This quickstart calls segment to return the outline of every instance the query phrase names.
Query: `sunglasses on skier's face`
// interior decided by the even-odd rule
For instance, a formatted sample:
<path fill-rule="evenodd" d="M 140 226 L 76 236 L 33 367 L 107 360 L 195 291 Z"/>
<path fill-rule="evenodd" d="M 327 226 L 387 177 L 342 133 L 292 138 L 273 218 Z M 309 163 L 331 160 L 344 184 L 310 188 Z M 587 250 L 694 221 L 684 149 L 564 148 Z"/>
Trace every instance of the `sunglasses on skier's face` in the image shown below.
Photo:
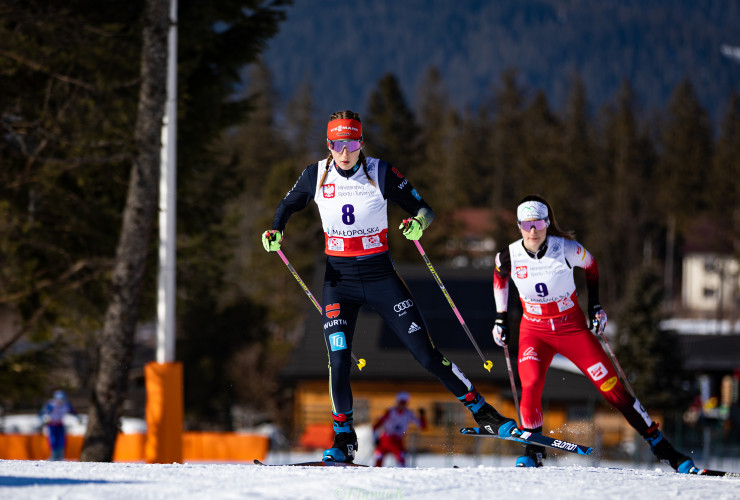
<path fill-rule="evenodd" d="M 529 232 L 533 228 L 537 230 L 542 230 L 548 227 L 549 223 L 549 219 L 537 219 L 539 220 L 522 221 L 518 221 L 519 228 L 525 232 Z"/>
<path fill-rule="evenodd" d="M 353 153 L 361 148 L 363 143 L 361 140 L 339 140 L 335 141 L 327 140 L 327 146 L 332 150 L 340 154 L 346 146 L 349 153 Z"/>

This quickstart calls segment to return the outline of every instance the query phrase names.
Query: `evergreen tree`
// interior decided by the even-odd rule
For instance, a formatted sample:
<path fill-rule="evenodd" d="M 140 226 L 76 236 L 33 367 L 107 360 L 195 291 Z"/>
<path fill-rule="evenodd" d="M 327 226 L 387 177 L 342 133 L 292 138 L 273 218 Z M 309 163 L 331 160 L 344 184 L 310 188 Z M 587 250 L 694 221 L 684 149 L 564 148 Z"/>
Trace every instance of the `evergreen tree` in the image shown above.
<path fill-rule="evenodd" d="M 490 206 L 493 193 L 502 187 L 497 185 L 505 180 L 495 175 L 494 141 L 494 111 L 488 106 L 482 106 L 475 110 L 468 110 L 460 117 L 458 126 L 456 160 L 459 173 L 466 181 L 467 185 L 465 191 L 466 205 L 477 207 L 483 207 Z"/>
<path fill-rule="evenodd" d="M 0 262 L 0 310 L 11 317 L 14 331 L 2 339 L 0 357 L 21 339 L 32 341 L 38 350 L 94 343 L 106 305 L 108 281 L 128 178 L 127 164 L 134 151 L 133 129 L 137 91 L 137 66 L 115 63 L 109 56 L 115 52 L 123 61 L 139 60 L 141 2 L 109 2 L 104 10 L 96 2 L 73 0 L 57 5 L 34 1 L 4 3 L 0 17 L 0 136 Z M 55 376 L 49 366 L 24 364 L 19 365 Z M 26 371 L 29 380 L 37 377 Z M 49 359 L 40 353 L 36 359 Z M 3 384 L 0 393 L 10 389 Z"/>
<path fill-rule="evenodd" d="M 133 134 L 137 116 L 144 2 L 72 0 L 59 5 L 33 1 L 4 3 L 0 20 L 0 115 L 1 207 L 3 236 L 0 308 L 11 311 L 19 325 L 16 336 L 0 347 L 6 349 L 23 336 L 38 341 L 75 335 L 97 348 L 96 333 L 100 330 L 109 293 L 111 270 L 132 161 L 141 150 Z M 214 157 L 213 146 L 224 127 L 237 123 L 248 109 L 249 100 L 233 98 L 233 90 L 244 64 L 255 60 L 266 39 L 273 35 L 285 14 L 281 8 L 289 2 L 279 0 L 267 3 L 241 0 L 218 0 L 209 3 L 187 2 L 179 3 L 178 229 L 181 239 L 178 287 L 184 296 L 195 297 L 202 288 L 191 287 L 199 275 L 205 283 L 222 260 L 221 244 L 225 242 L 223 203 L 239 193 L 230 183 L 231 164 Z M 150 252 L 141 295 L 142 318 L 150 318 L 154 311 L 156 252 Z"/>
<path fill-rule="evenodd" d="M 706 192 L 709 211 L 720 223 L 723 231 L 731 227 L 730 234 L 735 235 L 732 250 L 736 256 L 740 257 L 740 96 L 737 92 L 730 96 L 727 112 L 720 125 L 720 134 L 716 144 L 716 152 L 710 173 Z"/>
<path fill-rule="evenodd" d="M 386 74 L 380 79 L 376 90 L 370 94 L 367 115 L 362 117 L 366 154 L 388 162 L 395 167 L 404 175 L 409 175 L 414 185 L 424 182 L 423 178 L 416 179 L 417 167 L 421 162 L 423 151 L 420 134 L 420 130 L 413 112 L 408 106 L 396 77 L 391 74 Z M 395 257 L 399 259 L 413 259 L 416 252 L 415 247 L 409 244 L 398 229 L 401 221 L 409 216 L 406 212 L 393 204 L 389 204 L 388 217 L 389 230 L 388 240 Z M 420 190 L 420 194 L 423 198 L 426 194 Z"/>
<path fill-rule="evenodd" d="M 455 207 L 460 205 L 464 194 L 459 173 L 461 168 L 456 161 L 456 147 L 459 130 L 457 126 L 458 119 L 454 110 L 451 106 L 438 70 L 431 68 L 417 93 L 418 111 L 420 126 L 420 141 L 424 148 L 423 159 L 414 170 L 415 186 L 432 201 L 436 211 L 448 213 Z"/>
<path fill-rule="evenodd" d="M 570 203 L 563 203 L 558 212 L 559 216 L 564 220 L 573 222 L 576 234 L 585 236 L 587 218 L 581 217 L 585 208 L 590 213 L 594 212 L 595 205 L 592 197 L 599 191 L 589 188 L 598 184 L 598 178 L 601 167 L 598 163 L 593 127 L 590 122 L 589 109 L 585 84 L 577 73 L 573 78 L 569 97 L 562 118 L 562 144 L 560 148 L 565 170 L 561 173 L 568 178 L 567 183 Z"/>
<path fill-rule="evenodd" d="M 663 128 L 659 153 L 660 159 L 657 168 L 657 175 L 660 182 L 654 186 L 657 190 L 656 197 L 663 216 L 675 216 L 679 235 L 685 230 L 686 222 L 691 216 L 706 210 L 707 206 L 706 198 L 704 194 L 712 161 L 712 127 L 707 113 L 701 105 L 690 81 L 686 80 L 677 86 L 668 105 L 667 120 Z"/>
<path fill-rule="evenodd" d="M 630 277 L 625 295 L 625 302 L 617 318 L 617 342 L 614 348 L 616 356 L 638 398 L 646 408 L 675 409 L 680 408 L 686 401 L 687 395 L 682 388 L 683 376 L 681 355 L 677 345 L 678 340 L 676 333 L 660 329 L 663 292 L 659 275 L 648 267 L 640 267 L 635 270 Z"/>
<path fill-rule="evenodd" d="M 518 75 L 516 70 L 508 70 L 502 74 L 502 87 L 495 92 L 495 108 L 492 135 L 493 178 L 494 176 L 493 188 L 490 194 L 489 205 L 496 211 L 503 209 L 507 210 L 515 206 L 518 201 L 529 192 L 527 185 L 529 180 L 524 174 L 524 151 L 526 143 L 523 116 L 525 90 L 518 85 L 517 81 Z"/>
<path fill-rule="evenodd" d="M 545 197 L 557 211 L 559 216 L 562 212 L 561 207 L 570 206 L 575 200 L 574 193 L 571 186 L 571 178 L 568 166 L 560 148 L 563 134 L 562 125 L 558 117 L 551 111 L 546 96 L 541 92 L 537 92 L 533 100 L 525 109 L 523 114 L 524 146 L 522 159 L 523 169 L 520 173 L 522 177 L 521 192 L 526 191 L 522 195 L 536 193 Z"/>
<path fill-rule="evenodd" d="M 462 134 L 460 118 L 452 106 L 438 70 L 431 68 L 417 92 L 418 111 L 423 158 L 413 171 L 414 185 L 435 211 L 435 223 L 424 233 L 424 250 L 431 255 L 443 255 L 446 243 L 457 236 L 452 217 L 456 209 L 466 205 L 470 171 L 468 166 L 460 163 L 460 139 Z"/>
<path fill-rule="evenodd" d="M 376 90 L 372 92 L 369 98 L 367 115 L 362 117 L 363 125 L 363 133 L 366 143 L 366 148 L 370 156 L 377 157 L 389 162 L 403 171 L 413 172 L 416 166 L 420 162 L 423 149 L 421 142 L 420 130 L 413 112 L 408 106 L 397 78 L 392 74 L 386 74 L 378 82 Z"/>
<path fill-rule="evenodd" d="M 596 185 L 609 189 L 595 189 L 591 196 L 593 206 L 586 221 L 589 232 L 589 250 L 598 256 L 599 266 L 603 279 L 605 295 L 602 300 L 617 306 L 624 293 L 625 280 L 622 279 L 635 264 L 642 261 L 646 238 L 655 238 L 650 229 L 661 221 L 653 219 L 654 207 L 651 194 L 653 163 L 649 141 L 639 130 L 632 91 L 628 82 L 624 82 L 613 107 L 608 107 L 604 110 L 600 168 L 591 175 Z"/>

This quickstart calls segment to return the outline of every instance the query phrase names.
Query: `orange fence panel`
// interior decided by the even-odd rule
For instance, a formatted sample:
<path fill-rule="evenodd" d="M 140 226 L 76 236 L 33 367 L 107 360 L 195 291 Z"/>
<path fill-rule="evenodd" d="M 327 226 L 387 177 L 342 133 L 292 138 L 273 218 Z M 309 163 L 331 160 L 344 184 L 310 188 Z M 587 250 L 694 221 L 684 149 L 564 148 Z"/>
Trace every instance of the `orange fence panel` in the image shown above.
<path fill-rule="evenodd" d="M 241 461 L 264 460 L 269 449 L 269 438 L 263 435 L 209 432 L 186 432 L 182 434 L 183 444 L 183 459 L 191 461 Z M 45 460 L 49 458 L 50 452 L 47 437 L 42 435 L 0 434 L 0 459 L 35 460 Z M 113 462 L 137 462 L 145 460 L 146 434 L 122 434 L 118 434 L 113 458 Z M 80 435 L 67 435 L 66 460 L 79 460 L 84 437 Z"/>

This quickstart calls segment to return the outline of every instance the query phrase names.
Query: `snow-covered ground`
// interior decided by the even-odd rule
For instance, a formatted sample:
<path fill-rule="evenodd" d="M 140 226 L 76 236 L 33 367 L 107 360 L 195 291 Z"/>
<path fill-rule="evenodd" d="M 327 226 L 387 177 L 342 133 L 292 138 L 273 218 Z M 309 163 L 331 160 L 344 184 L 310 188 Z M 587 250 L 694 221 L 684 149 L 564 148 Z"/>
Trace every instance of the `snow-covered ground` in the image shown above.
<path fill-rule="evenodd" d="M 633 469 L 630 464 L 602 463 L 597 467 L 589 466 L 588 459 L 553 460 L 541 469 L 516 469 L 512 457 L 487 456 L 483 457 L 424 455 L 417 458 L 415 468 L 262 467 L 257 465 L 200 463 L 170 464 L 52 462 L 0 460 L 0 498 L 4 500 L 63 499 L 117 500 L 146 499 L 405 499 L 523 499 L 551 500 L 581 498 L 596 499 L 658 500 L 668 498 L 726 500 L 740 499 L 740 479 L 687 476 L 677 474 L 659 463 L 646 469 Z M 275 454 L 268 456 L 267 462 L 314 460 L 321 455 L 317 452 L 310 455 L 295 454 Z"/>
<path fill-rule="evenodd" d="M 52 462 L 37 461 L 0 460 L 0 500 L 50 500 L 215 499 L 419 499 L 554 500 L 580 498 L 651 500 L 670 498 L 719 500 L 740 499 L 740 479 L 678 475 L 665 465 L 606 462 L 557 451 L 541 469 L 518 469 L 513 466 L 515 456 L 422 455 L 410 458 L 410 469 L 395 468 L 393 458 L 387 458 L 385 468 L 294 467 L 265 467 L 243 463 L 196 463 L 174 464 Z M 269 454 L 265 462 L 275 464 L 319 460 L 321 451 L 311 453 L 275 452 Z M 371 430 L 360 425 L 357 432 L 361 443 L 357 463 L 371 464 Z M 740 472 L 740 459 L 725 459 L 696 465 Z M 24 429 L 36 425 L 37 416 L 18 416 L 5 422 Z"/>

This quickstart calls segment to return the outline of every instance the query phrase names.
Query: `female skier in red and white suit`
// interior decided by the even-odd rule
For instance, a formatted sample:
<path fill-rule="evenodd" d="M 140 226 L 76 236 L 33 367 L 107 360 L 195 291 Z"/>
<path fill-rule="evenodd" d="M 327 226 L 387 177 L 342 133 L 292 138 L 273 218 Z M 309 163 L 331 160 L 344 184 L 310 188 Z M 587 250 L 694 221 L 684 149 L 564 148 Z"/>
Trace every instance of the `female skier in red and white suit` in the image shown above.
<path fill-rule="evenodd" d="M 541 399 L 547 370 L 555 354 L 560 353 L 574 363 L 589 379 L 605 399 L 625 416 L 627 420 L 649 443 L 653 452 L 660 460 L 668 462 L 677 472 L 689 472 L 694 465 L 690 458 L 676 451 L 659 430 L 639 401 L 627 391 L 619 379 L 614 367 L 595 336 L 602 335 L 606 324 L 606 315 L 599 303 L 599 275 L 596 260 L 582 245 L 573 239 L 572 233 L 560 230 L 550 204 L 539 196 L 529 195 L 522 200 L 517 209 L 517 218 L 522 237 L 497 254 L 494 275 L 494 295 L 497 311 L 493 334 L 497 345 L 506 346 L 508 329 L 506 310 L 510 277 L 515 282 L 523 308 L 519 337 L 518 366 L 522 388 L 521 411 L 521 429 L 541 433 L 543 422 Z M 589 324 L 579 306 L 573 274 L 575 266 L 584 269 L 588 294 Z M 546 451 L 541 446 L 527 445 L 525 455 L 517 459 L 517 466 L 541 466 Z M 590 333 L 588 325 L 595 328 L 594 335 Z"/>

